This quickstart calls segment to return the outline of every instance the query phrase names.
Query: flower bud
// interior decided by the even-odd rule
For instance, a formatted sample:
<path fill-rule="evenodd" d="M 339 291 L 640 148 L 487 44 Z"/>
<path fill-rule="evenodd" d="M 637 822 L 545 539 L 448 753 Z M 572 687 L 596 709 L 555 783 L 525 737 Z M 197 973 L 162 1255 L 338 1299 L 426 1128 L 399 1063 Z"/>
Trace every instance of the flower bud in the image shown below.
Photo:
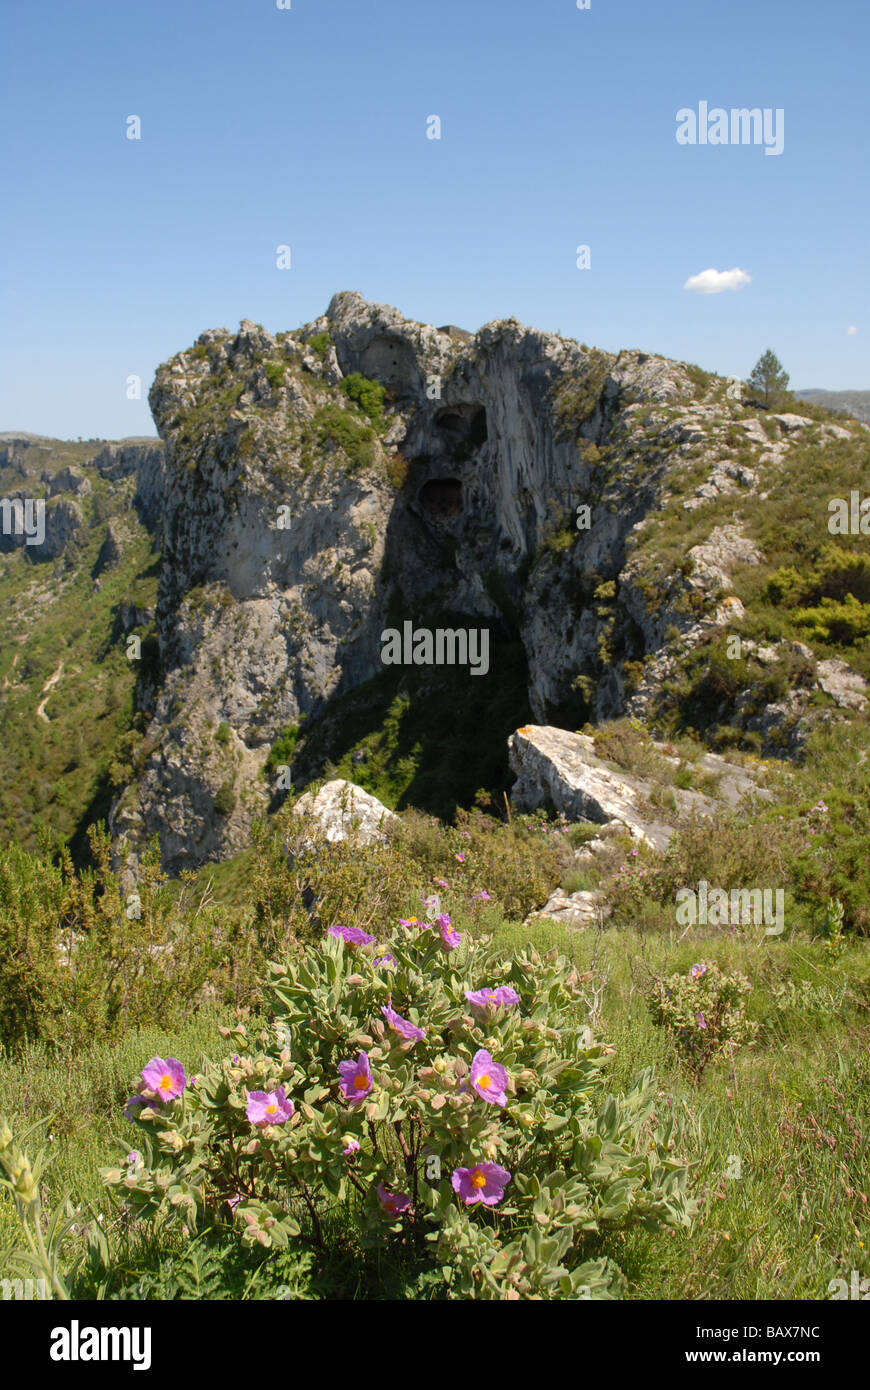
<path fill-rule="evenodd" d="M 433 1068 L 437 1073 L 442 1074 L 447 1070 L 447 1065 L 444 1059 L 438 1056 L 433 1063 Z"/>
<path fill-rule="evenodd" d="M 0 1153 L 4 1152 L 11 1146 L 13 1139 L 13 1134 L 8 1124 L 5 1119 L 0 1118 Z"/>

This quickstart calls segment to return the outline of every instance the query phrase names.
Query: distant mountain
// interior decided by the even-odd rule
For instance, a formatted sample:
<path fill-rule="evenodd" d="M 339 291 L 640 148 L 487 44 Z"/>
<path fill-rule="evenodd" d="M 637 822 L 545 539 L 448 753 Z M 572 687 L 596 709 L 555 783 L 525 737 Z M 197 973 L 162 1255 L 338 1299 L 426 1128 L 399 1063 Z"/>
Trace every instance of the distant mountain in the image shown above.
<path fill-rule="evenodd" d="M 834 391 L 813 388 L 793 392 L 796 397 L 838 412 L 843 412 L 862 422 L 870 424 L 870 391 Z"/>

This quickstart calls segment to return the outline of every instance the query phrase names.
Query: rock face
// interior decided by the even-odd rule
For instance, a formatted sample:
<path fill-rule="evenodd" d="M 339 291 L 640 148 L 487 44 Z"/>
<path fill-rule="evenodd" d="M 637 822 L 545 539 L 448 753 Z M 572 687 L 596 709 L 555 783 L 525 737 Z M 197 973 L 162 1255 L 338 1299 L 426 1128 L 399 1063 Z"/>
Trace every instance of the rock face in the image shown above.
<path fill-rule="evenodd" d="M 117 567 L 121 560 L 123 551 L 122 541 L 118 527 L 110 521 L 106 529 L 106 534 L 93 569 L 94 578 Z"/>
<path fill-rule="evenodd" d="M 77 496 L 88 496 L 92 490 L 91 482 L 86 476 L 77 470 L 69 466 L 52 475 L 43 474 L 43 479 L 49 484 L 49 496 L 53 497 L 59 493 L 66 492 L 71 492 Z"/>
<path fill-rule="evenodd" d="M 640 805 L 648 799 L 649 786 L 640 779 L 612 767 L 595 755 L 593 738 L 551 727 L 529 726 L 517 731 L 509 741 L 511 767 L 517 778 L 512 791 L 512 804 L 521 811 L 533 811 L 542 807 L 551 807 L 569 820 L 586 820 L 599 823 L 620 822 L 632 836 L 657 849 L 665 849 L 673 833 L 669 826 L 641 812 Z M 682 794 L 692 798 L 694 807 L 711 815 L 714 808 L 710 799 L 691 793 Z"/>
<path fill-rule="evenodd" d="M 298 799 L 294 809 L 299 814 L 313 818 L 324 830 L 327 840 L 331 843 L 341 842 L 353 833 L 360 844 L 384 841 L 387 836 L 386 826 L 398 818 L 375 797 L 354 784 L 340 778 L 327 783 L 314 795 L 307 793 Z"/>
<path fill-rule="evenodd" d="M 41 544 L 28 546 L 28 551 L 35 559 L 55 559 L 62 555 L 81 527 L 83 518 L 79 505 L 74 501 L 62 497 L 46 505 L 45 518 L 45 539 Z"/>
<path fill-rule="evenodd" d="M 549 807 L 569 820 L 586 820 L 605 825 L 623 827 L 631 836 L 656 849 L 666 849 L 676 823 L 697 814 L 712 819 L 726 806 L 733 807 L 746 795 L 770 796 L 748 774 L 710 753 L 700 762 L 703 770 L 717 778 L 717 799 L 693 790 L 671 787 L 672 814 L 669 820 L 656 818 L 653 807 L 654 787 L 649 779 L 631 774 L 596 756 L 593 737 L 552 727 L 527 726 L 518 730 L 509 740 L 510 765 L 516 776 L 511 798 L 514 806 L 523 812 Z M 679 760 L 665 755 L 668 745 L 653 745 L 667 763 L 676 766 Z"/>
<path fill-rule="evenodd" d="M 282 732 L 381 671 L 381 632 L 408 619 L 435 627 L 438 613 L 519 638 L 528 664 L 530 705 L 536 720 L 574 726 L 648 704 L 681 650 L 742 615 L 738 599 L 727 592 L 736 567 L 754 564 L 757 553 L 736 519 L 722 522 L 651 587 L 643 556 L 649 523 L 702 456 L 710 466 L 694 515 L 713 497 L 752 495 L 758 480 L 744 453 L 782 458 L 805 431 L 779 423 L 776 441 L 746 435 L 740 400 L 700 406 L 689 369 L 634 349 L 613 356 L 508 320 L 487 324 L 475 334 L 408 321 L 396 310 L 344 292 L 334 297 L 324 316 L 296 332 L 273 336 L 246 319 L 238 332 L 211 330 L 159 369 L 148 399 L 164 446 L 133 458 L 128 446 L 103 450 L 97 465 L 106 478 L 135 468 L 140 513 L 159 525 L 162 557 L 156 620 L 161 679 L 147 741 L 153 750 L 143 772 L 112 808 L 111 826 L 133 851 L 157 831 L 169 870 L 233 852 L 273 793 L 263 774 L 271 745 Z M 359 395 L 361 377 L 385 388 L 383 412 Z M 628 689 L 625 671 L 643 664 L 641 682 Z"/>

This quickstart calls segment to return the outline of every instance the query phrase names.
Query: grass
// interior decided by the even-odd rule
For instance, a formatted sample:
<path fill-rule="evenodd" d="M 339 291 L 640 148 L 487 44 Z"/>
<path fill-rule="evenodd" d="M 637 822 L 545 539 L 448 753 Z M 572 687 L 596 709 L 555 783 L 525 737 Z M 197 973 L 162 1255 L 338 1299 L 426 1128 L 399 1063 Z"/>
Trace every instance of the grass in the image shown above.
<path fill-rule="evenodd" d="M 702 1201 L 699 1220 L 689 1233 L 628 1233 L 611 1252 L 630 1276 L 631 1297 L 646 1299 L 815 1299 L 827 1297 L 827 1282 L 855 1268 L 867 1273 L 870 1146 L 866 1121 L 866 1096 L 870 1075 L 870 980 L 866 947 L 855 944 L 832 970 L 819 943 L 792 941 L 771 946 L 762 940 L 718 935 L 681 941 L 668 932 L 641 939 L 631 931 L 606 931 L 600 938 L 551 926 L 511 927 L 504 929 L 505 946 L 517 947 L 529 939 L 542 946 L 556 944 L 584 970 L 594 966 L 605 975 L 599 1030 L 616 1048 L 611 1075 L 615 1089 L 624 1088 L 641 1067 L 653 1065 L 665 1105 L 668 1096 L 686 1125 L 695 1194 Z M 642 949 L 646 964 L 662 973 L 687 969 L 698 959 L 713 960 L 754 980 L 749 1013 L 763 1024 L 760 1044 L 735 1056 L 733 1068 L 712 1064 L 698 1089 L 690 1085 L 661 1030 L 652 1023 L 635 976 Z M 774 990 L 790 977 L 830 991 L 831 1007 L 808 1018 L 802 1010 L 783 1008 Z"/>
<path fill-rule="evenodd" d="M 0 1050 L 0 1114 L 5 1114 L 19 1133 L 39 1120 L 45 1121 L 43 1133 L 52 1159 L 46 1178 L 48 1205 L 54 1205 L 67 1196 L 83 1213 L 82 1219 L 102 1212 L 110 1226 L 113 1219 L 99 1175 L 99 1167 L 115 1157 L 119 1138 L 134 1131 L 121 1114 L 145 1060 L 154 1055 L 180 1055 L 193 1070 L 205 1055 L 220 1055 L 222 1042 L 216 1028 L 223 1020 L 217 1010 L 205 1007 L 196 1012 L 182 1030 L 172 1033 L 152 1027 L 129 1031 L 116 1040 L 99 1042 L 71 1053 L 30 1044 L 13 1056 Z M 5 1270 L 4 1258 L 17 1240 L 18 1230 L 11 1203 L 5 1193 L 0 1193 L 0 1276 Z"/>
<path fill-rule="evenodd" d="M 525 927 L 492 909 L 481 920 L 508 954 L 529 942 L 545 949 L 555 945 L 581 969 L 604 979 L 596 1030 L 616 1048 L 609 1067 L 612 1089 L 624 1089 L 641 1068 L 653 1065 L 663 1105 L 673 1106 L 682 1124 L 701 1213 L 691 1231 L 672 1234 L 637 1231 L 595 1241 L 596 1252 L 612 1253 L 628 1274 L 631 1299 L 818 1299 L 826 1297 L 829 1280 L 867 1269 L 868 1138 L 860 1120 L 870 1076 L 867 953 L 863 942 L 853 943 L 832 966 L 821 944 L 798 939 L 773 943 L 750 935 L 696 934 L 682 940 L 668 930 L 641 938 L 631 930 L 579 933 L 541 922 Z M 48 1116 L 54 1162 L 47 1177 L 49 1203 L 68 1193 L 83 1212 L 103 1213 L 103 1228 L 111 1233 L 116 1219 L 99 1184 L 98 1167 L 113 1160 L 127 1128 L 120 1111 L 145 1060 L 152 1055 L 177 1055 L 193 1071 L 205 1056 L 221 1055 L 226 1046 L 216 1032 L 221 1011 L 206 1007 L 174 1034 L 150 1027 L 82 1050 L 73 1057 L 34 1046 L 0 1064 L 0 1112 L 21 1123 Z M 762 1025 L 757 1045 L 734 1055 L 731 1064 L 711 1064 L 698 1088 L 687 1079 L 662 1030 L 654 1025 L 643 998 L 641 965 L 658 972 L 685 971 L 696 959 L 715 960 L 724 968 L 742 970 L 754 983 L 749 1012 Z M 371 1297 L 365 1264 L 353 1257 L 352 1218 L 349 1213 L 336 1224 L 336 1251 L 311 1288 L 314 1297 Z M 782 992 L 786 981 L 806 982 L 816 1003 L 811 1016 Z M 0 1268 L 16 1232 L 9 1206 L 0 1201 Z"/>

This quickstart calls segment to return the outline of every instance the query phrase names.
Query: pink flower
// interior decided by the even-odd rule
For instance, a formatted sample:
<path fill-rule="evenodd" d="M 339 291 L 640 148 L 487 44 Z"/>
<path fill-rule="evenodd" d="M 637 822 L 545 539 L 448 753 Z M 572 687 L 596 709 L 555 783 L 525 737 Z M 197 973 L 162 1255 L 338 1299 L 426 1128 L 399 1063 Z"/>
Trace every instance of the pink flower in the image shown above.
<path fill-rule="evenodd" d="M 482 890 L 472 895 L 471 901 L 491 901 L 490 896 L 486 890 Z"/>
<path fill-rule="evenodd" d="M 382 1208 L 387 1214 L 397 1215 L 407 1210 L 410 1205 L 410 1197 L 406 1194 L 389 1192 L 382 1181 L 377 1188 L 377 1195 Z"/>
<path fill-rule="evenodd" d="M 448 914 L 440 914 L 436 919 L 436 924 L 440 929 L 443 947 L 449 951 L 458 947 L 461 942 L 461 937 L 451 925 L 451 920 Z"/>
<path fill-rule="evenodd" d="M 487 1161 L 479 1163 L 470 1168 L 460 1168 L 453 1171 L 451 1180 L 453 1188 L 467 1206 L 479 1203 L 489 1206 L 495 1206 L 502 1200 L 507 1183 L 511 1181 L 511 1173 L 496 1163 Z"/>
<path fill-rule="evenodd" d="M 690 976 L 693 979 L 701 978 L 707 971 L 707 965 L 703 964 L 696 964 L 691 967 Z"/>
<path fill-rule="evenodd" d="M 432 879 L 435 884 L 445 890 L 448 889 L 449 885 L 447 881 L 441 878 Z"/>
<path fill-rule="evenodd" d="M 340 938 L 347 944 L 355 946 L 369 945 L 375 942 L 377 938 L 358 928 L 333 925 L 328 930 L 328 935 Z"/>
<path fill-rule="evenodd" d="M 171 1058 L 165 1060 L 155 1056 L 142 1071 L 141 1076 L 147 1090 L 154 1093 L 157 1099 L 164 1102 L 172 1101 L 180 1096 L 185 1088 L 186 1082 L 184 1067 L 177 1059 Z"/>
<path fill-rule="evenodd" d="M 409 919 L 399 919 L 399 924 L 404 927 L 413 929 L 422 927 L 423 925 L 417 917 L 413 917 Z"/>
<path fill-rule="evenodd" d="M 465 862 L 466 857 L 465 853 L 460 852 L 455 854 L 455 858 L 457 862 L 461 864 Z"/>
<path fill-rule="evenodd" d="M 389 1027 L 404 1040 L 414 1042 L 421 1040 L 426 1036 L 424 1030 L 403 1018 L 388 1005 L 382 1006 L 381 1011 L 385 1018 Z"/>
<path fill-rule="evenodd" d="M 246 1113 L 251 1123 L 260 1126 L 284 1123 L 294 1114 L 293 1102 L 286 1098 L 284 1087 L 280 1086 L 270 1092 L 258 1091 L 249 1091 L 247 1095 L 248 1101 Z"/>
<path fill-rule="evenodd" d="M 365 1052 L 360 1052 L 356 1061 L 348 1060 L 339 1062 L 338 1068 L 341 1079 L 339 1084 L 341 1092 L 351 1105 L 357 1104 L 364 1100 L 374 1087 L 368 1057 Z"/>
<path fill-rule="evenodd" d="M 125 1104 L 123 1115 L 129 1120 L 134 1122 L 137 1117 L 139 1109 L 145 1107 L 150 1103 L 146 1097 L 141 1095 L 138 1095 L 128 1098 Z"/>
<path fill-rule="evenodd" d="M 359 1151 L 361 1146 L 358 1140 L 350 1138 L 347 1145 L 343 1150 L 343 1154 L 347 1156 Z"/>
<path fill-rule="evenodd" d="M 469 1078 L 472 1089 L 486 1102 L 503 1108 L 506 1104 L 506 1088 L 508 1077 L 506 1069 L 500 1064 L 494 1062 L 490 1052 L 480 1049 L 475 1055 L 472 1061 Z"/>
<path fill-rule="evenodd" d="M 697 1022 L 700 1028 L 706 1029 L 707 1025 L 703 1015 L 704 1014 L 699 1012 L 697 1015 Z"/>
<path fill-rule="evenodd" d="M 512 987 L 503 986 L 496 989 L 490 988 L 485 988 L 478 991 L 466 991 L 465 996 L 474 1014 L 483 1021 L 489 1022 L 495 1015 L 498 1009 L 513 1006 L 520 1003 L 520 996 Z"/>
<path fill-rule="evenodd" d="M 374 967 L 384 967 L 388 966 L 397 967 L 397 961 L 395 957 L 392 953 L 388 953 L 382 956 L 375 957 L 373 963 Z"/>

